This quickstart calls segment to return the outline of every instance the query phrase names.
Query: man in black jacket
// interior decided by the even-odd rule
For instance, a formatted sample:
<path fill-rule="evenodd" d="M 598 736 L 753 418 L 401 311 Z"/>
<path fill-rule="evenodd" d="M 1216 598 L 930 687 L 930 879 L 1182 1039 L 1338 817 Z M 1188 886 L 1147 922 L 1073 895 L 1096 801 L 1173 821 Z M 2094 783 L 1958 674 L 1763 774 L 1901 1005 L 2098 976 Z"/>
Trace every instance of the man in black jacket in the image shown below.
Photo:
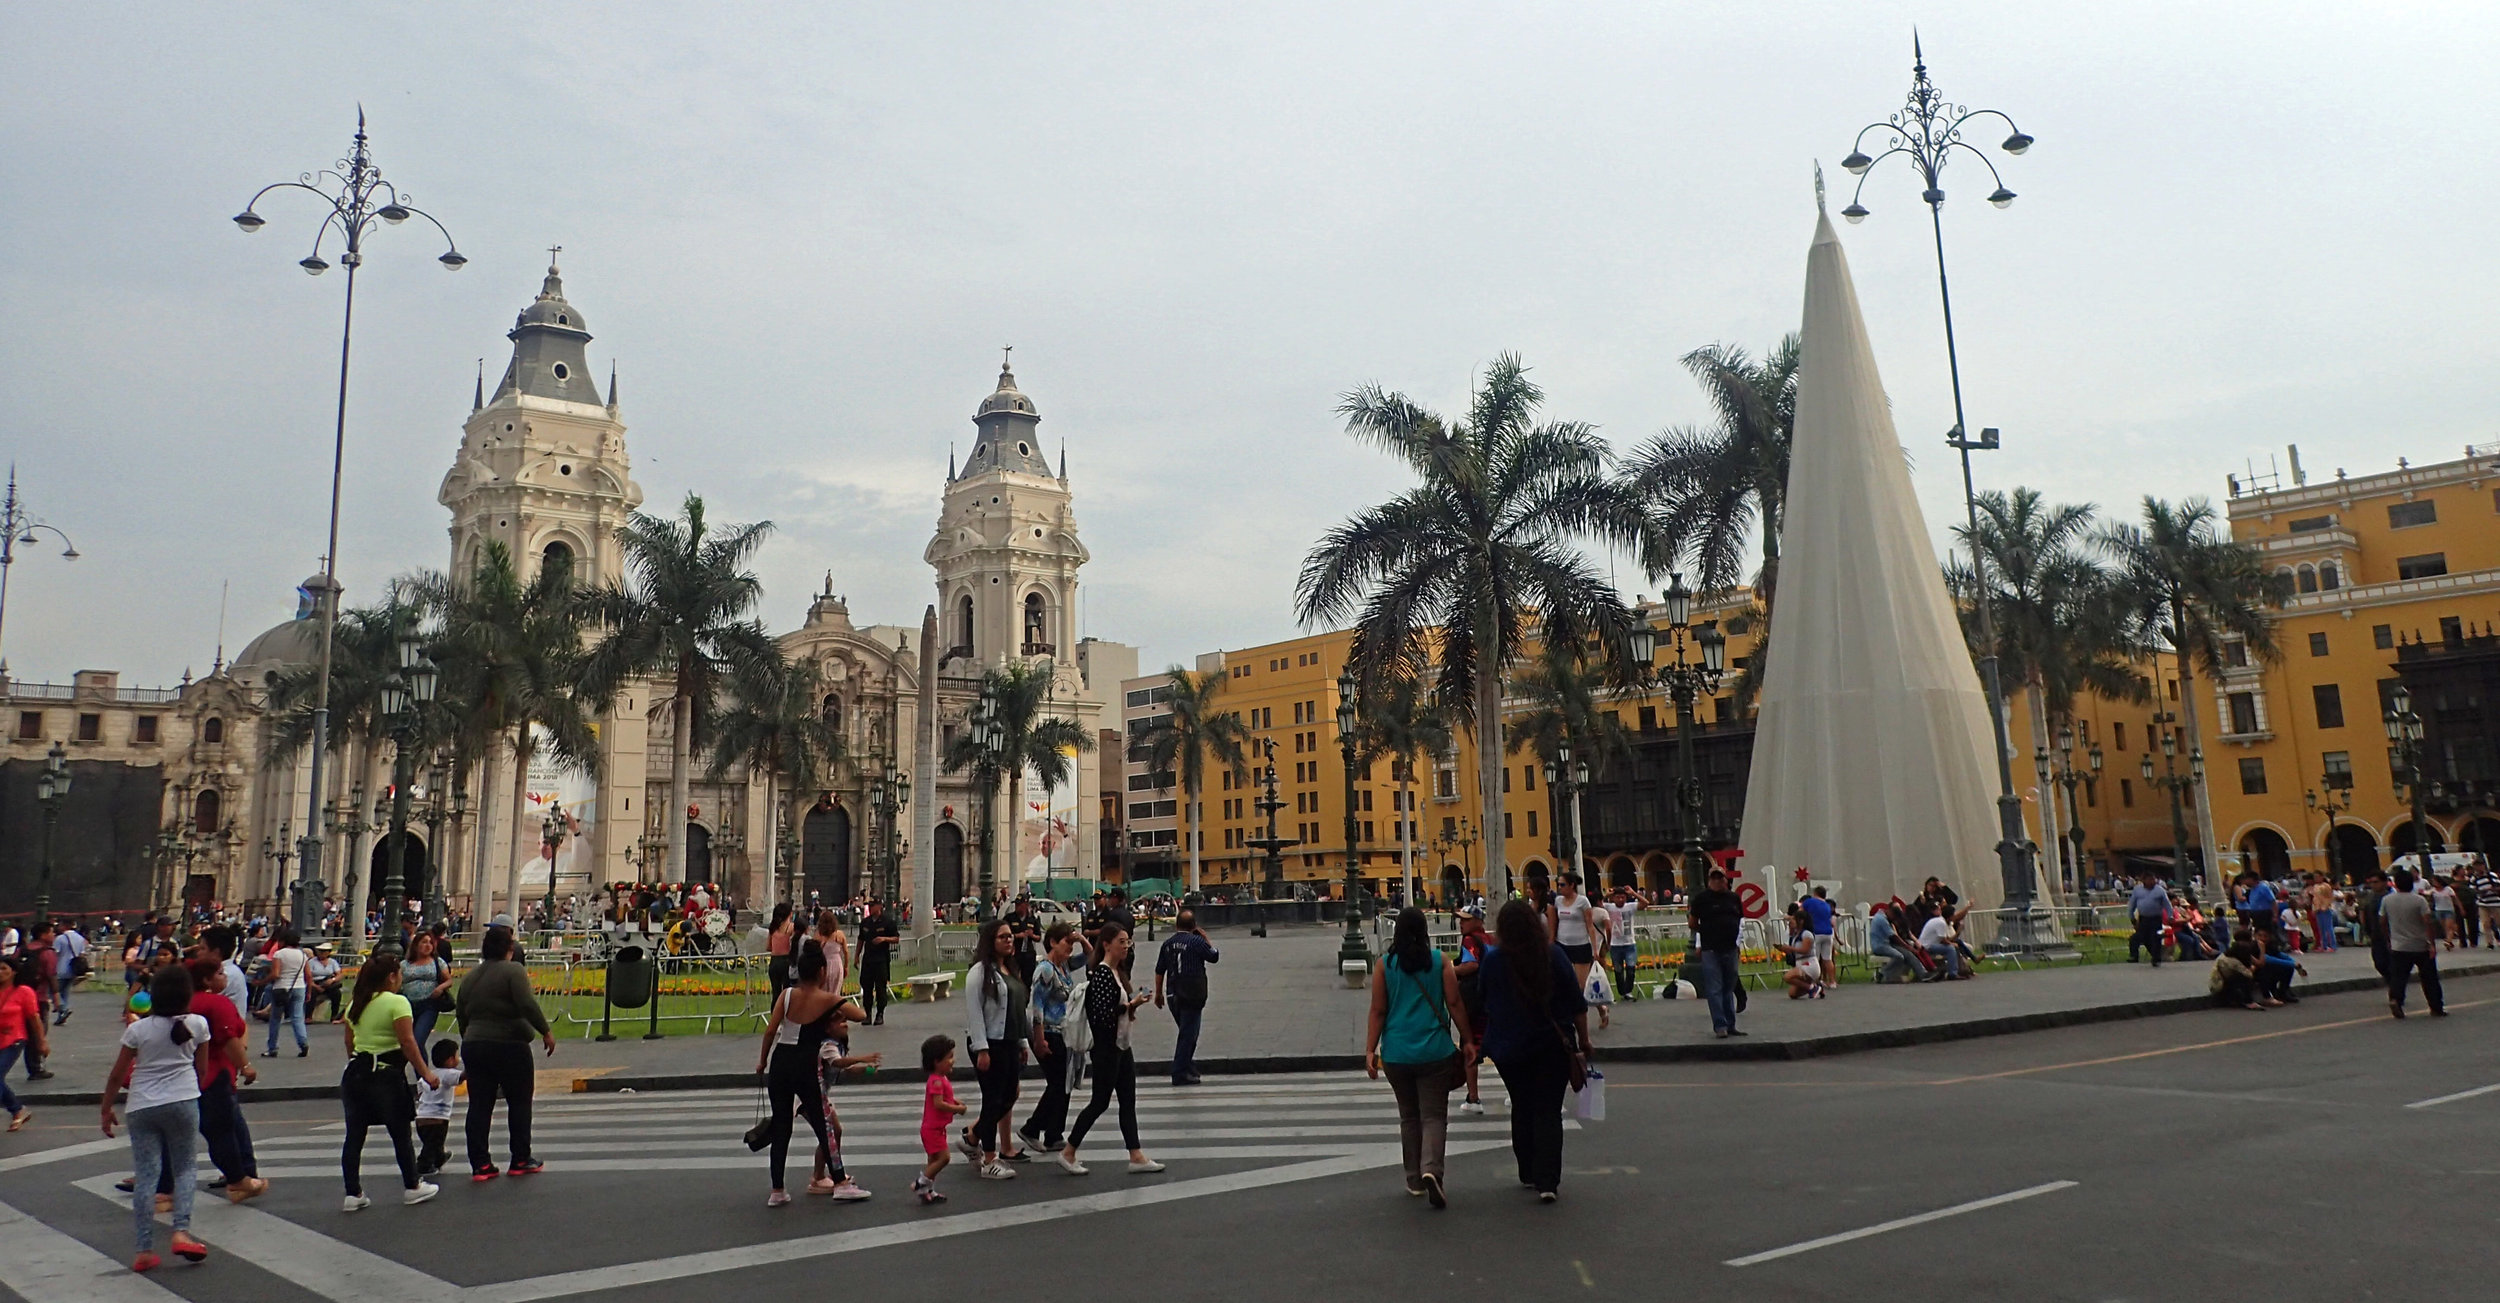
<path fill-rule="evenodd" d="M 1717 1039 L 1747 1034 L 1736 1028 L 1739 958 L 1738 939 L 1743 912 L 1737 895 L 1728 888 L 1728 877 L 1722 869 L 1712 867 L 1706 878 L 1706 889 L 1693 895 L 1687 910 L 1698 960 L 1701 983 Z"/>

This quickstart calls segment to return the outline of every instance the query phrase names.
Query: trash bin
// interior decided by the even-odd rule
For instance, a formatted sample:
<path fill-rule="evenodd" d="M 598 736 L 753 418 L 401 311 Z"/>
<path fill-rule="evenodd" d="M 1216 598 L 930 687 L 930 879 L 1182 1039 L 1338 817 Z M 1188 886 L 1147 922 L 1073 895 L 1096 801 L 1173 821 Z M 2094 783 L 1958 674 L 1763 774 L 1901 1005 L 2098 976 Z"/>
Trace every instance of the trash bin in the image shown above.
<path fill-rule="evenodd" d="M 608 961 L 605 978 L 607 1003 L 613 1007 L 640 1008 L 652 998 L 656 986 L 657 970 L 648 950 L 643 947 L 630 945 L 620 948 Z"/>

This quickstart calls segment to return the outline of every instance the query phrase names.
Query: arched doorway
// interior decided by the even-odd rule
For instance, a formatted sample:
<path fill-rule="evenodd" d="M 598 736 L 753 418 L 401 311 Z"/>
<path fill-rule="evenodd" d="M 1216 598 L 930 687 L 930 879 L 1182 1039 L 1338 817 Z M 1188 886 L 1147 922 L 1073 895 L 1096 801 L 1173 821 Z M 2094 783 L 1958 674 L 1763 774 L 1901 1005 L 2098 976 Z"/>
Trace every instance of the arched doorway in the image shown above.
<path fill-rule="evenodd" d="M 847 901 L 851 894 L 851 821 L 848 812 L 839 805 L 825 801 L 812 809 L 806 817 L 802 832 L 802 869 L 808 888 L 827 904 Z"/>
<path fill-rule="evenodd" d="M 2417 851 L 2415 825 L 2408 819 L 2392 828 L 2388 836 L 2388 846 L 2392 856 L 2400 857 Z M 2425 821 L 2427 846 L 2420 847 L 2435 855 L 2448 849 L 2446 841 L 2435 821 Z"/>
<path fill-rule="evenodd" d="M 2487 859 L 2500 854 L 2500 818 L 2488 813 L 2474 815 L 2460 827 L 2458 836 L 2459 850 L 2483 853 Z"/>
<path fill-rule="evenodd" d="M 1523 884 L 1535 884 L 1551 890 L 1552 872 L 1542 860 L 1531 859 L 1523 868 L 1521 878 Z"/>
<path fill-rule="evenodd" d="M 942 908 L 960 901 L 964 894 L 964 833 L 956 823 L 946 822 L 936 826 L 934 844 L 932 901 L 921 903 L 928 908 Z"/>
<path fill-rule="evenodd" d="M 2280 834 L 2271 828 L 2250 829 L 2239 845 L 2243 866 L 2256 870 L 2261 876 L 2270 881 L 2282 879 L 2290 874 L 2289 842 Z"/>
<path fill-rule="evenodd" d="M 685 867 L 684 883 L 713 883 L 712 835 L 709 829 L 690 821 L 686 826 Z"/>
<path fill-rule="evenodd" d="M 426 895 L 431 869 L 429 854 L 422 835 L 412 828 L 403 834 L 406 844 L 402 870 L 405 897 L 421 899 Z M 368 868 L 368 909 L 380 909 L 384 901 L 383 888 L 389 874 L 391 848 L 398 837 L 386 832 L 376 839 Z"/>
<path fill-rule="evenodd" d="M 2339 823 L 2331 830 L 2325 844 L 2330 871 L 2339 881 L 2357 882 L 2370 871 L 2383 867 L 2376 838 L 2368 827 L 2352 823 Z"/>
<path fill-rule="evenodd" d="M 1672 860 L 1660 853 L 1653 853 L 1647 857 L 1643 870 L 1644 883 L 1647 890 L 1662 898 L 1674 889 L 1674 865 Z"/>
<path fill-rule="evenodd" d="M 1627 856 L 1617 856 L 1608 863 L 1605 886 L 1610 890 L 1617 888 L 1631 889 L 1637 886 L 1637 870 L 1632 860 Z"/>
<path fill-rule="evenodd" d="M 1459 865 L 1446 863 L 1440 871 L 1440 893 L 1445 907 L 1455 908 L 1466 901 L 1467 895 L 1467 884 L 1465 875 Z"/>

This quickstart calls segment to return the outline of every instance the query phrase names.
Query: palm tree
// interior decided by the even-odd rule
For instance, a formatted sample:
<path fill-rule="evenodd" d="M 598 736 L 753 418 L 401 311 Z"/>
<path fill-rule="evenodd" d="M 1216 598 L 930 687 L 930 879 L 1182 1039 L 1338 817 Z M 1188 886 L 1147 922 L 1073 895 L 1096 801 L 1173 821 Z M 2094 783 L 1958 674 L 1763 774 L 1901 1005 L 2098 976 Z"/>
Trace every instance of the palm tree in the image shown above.
<path fill-rule="evenodd" d="M 746 567 L 772 528 L 770 521 L 711 530 L 701 497 L 689 492 L 677 520 L 636 513 L 617 535 L 629 582 L 586 595 L 594 620 L 607 631 L 589 655 L 584 680 L 595 698 L 608 701 L 633 676 L 662 675 L 671 688 L 670 806 L 660 819 L 668 880 L 683 881 L 685 866 L 685 811 L 688 805 L 691 755 L 725 677 L 768 662 L 779 651 L 752 612 L 761 599 L 761 583 Z"/>
<path fill-rule="evenodd" d="M 330 768 L 331 788 L 326 800 L 340 805 L 353 775 L 355 790 L 379 792 L 378 765 L 388 724 L 381 716 L 381 694 L 397 673 L 397 642 L 402 633 L 414 627 L 420 614 L 395 592 L 380 605 L 340 612 L 332 649 L 329 733 L 321 744 L 341 760 Z M 267 733 L 265 761 L 275 762 L 312 742 L 313 705 L 319 676 L 319 667 L 308 665 L 284 670 L 271 689 L 272 726 Z M 362 846 L 353 843 L 332 850 L 340 897 L 350 910 L 357 910 L 358 862 Z"/>
<path fill-rule="evenodd" d="M 1020 819 L 1026 772 L 1030 772 L 1048 793 L 1072 777 L 1072 755 L 1093 749 L 1096 741 L 1084 727 L 1072 718 L 1052 713 L 1053 666 L 1046 660 L 1019 660 L 984 673 L 983 694 L 995 704 L 990 727 L 996 743 L 990 747 L 975 741 L 969 729 L 960 732 L 948 749 L 942 765 L 947 773 L 970 770 L 983 791 L 985 802 L 994 797 L 1000 777 L 1008 779 L 1010 810 Z M 996 822 L 994 812 L 985 811 L 984 860 Z M 980 897 L 985 916 L 994 882 L 984 882 Z"/>
<path fill-rule="evenodd" d="M 1349 432 L 1404 461 L 1419 483 L 1329 531 L 1307 556 L 1298 582 L 1297 612 L 1304 625 L 1356 621 L 1350 657 L 1365 681 L 1429 671 L 1437 704 L 1477 739 L 1478 782 L 1487 845 L 1486 892 L 1498 901 L 1511 887 L 1501 840 L 1501 686 L 1505 674 L 1534 638 L 1575 642 L 1594 630 L 1607 648 L 1624 647 L 1631 614 L 1581 546 L 1634 547 L 1643 536 L 1644 516 L 1634 496 L 1611 473 L 1611 451 L 1590 425 L 1535 420 L 1544 395 L 1515 354 L 1497 356 L 1477 386 L 1464 421 L 1449 422 L 1402 395 L 1370 385 L 1346 395 L 1339 406 Z"/>
<path fill-rule="evenodd" d="M 410 591 L 439 614 L 442 626 L 437 657 L 457 708 L 450 728 L 464 754 L 486 755 L 498 740 L 509 749 L 512 766 L 508 843 L 519 838 L 528 804 L 529 770 L 541 744 L 548 747 L 562 769 L 597 776 L 602 761 L 594 719 L 605 697 L 584 690 L 585 649 L 591 630 L 588 595 L 576 585 L 569 564 L 547 564 L 526 584 L 520 579 L 509 549 L 499 541 L 488 543 L 469 576 L 455 586 L 440 576 L 424 575 L 409 582 Z M 506 906 L 518 912 L 522 851 L 513 844 L 504 879 Z"/>
<path fill-rule="evenodd" d="M 2291 579 L 2268 571 L 2256 550 L 2231 540 L 2209 500 L 2197 496 L 2176 505 L 2148 496 L 2143 500 L 2141 524 L 2113 524 L 2099 538 L 2118 559 L 2123 570 L 2122 583 L 2132 609 L 2148 616 L 2145 632 L 2158 638 L 2176 656 L 2181 714 L 2191 756 L 2202 750 L 2194 666 L 2199 661 L 2211 672 L 2223 664 L 2225 642 L 2240 641 L 2255 662 L 2272 662 L 2280 657 L 2272 612 L 2291 596 Z M 2209 870 L 2218 865 L 2207 788 L 2197 783 L 2195 813 L 2202 852 Z"/>
<path fill-rule="evenodd" d="M 1758 533 L 1761 561 L 1756 585 L 1766 617 L 1774 601 L 1779 560 L 1779 542 L 1790 459 L 1801 338 L 1792 332 L 1759 361 L 1740 347 L 1716 343 L 1684 355 L 1682 363 L 1702 385 L 1718 419 L 1711 429 L 1679 427 L 1662 432 L 1632 456 L 1626 479 L 1655 514 L 1648 567 L 1656 574 L 1683 567 L 1694 573 L 1701 593 L 1716 596 L 1743 585 L 1747 536 Z"/>
<path fill-rule="evenodd" d="M 1580 643 L 1553 643 L 1542 649 L 1534 664 L 1514 679 L 1513 691 L 1529 705 L 1526 711 L 1513 717 L 1507 728 L 1507 750 L 1528 749 L 1536 759 L 1555 762 L 1559 773 L 1562 747 L 1567 743 L 1576 762 L 1585 762 L 1593 772 L 1602 772 L 1611 757 L 1631 757 L 1630 738 L 1614 712 L 1599 708 L 1598 695 L 1605 685 L 1601 667 L 1591 666 Z M 1556 843 L 1565 846 L 1571 869 L 1590 879 L 1575 833 L 1556 828 Z M 1557 816 L 1576 818 L 1576 812 L 1565 810 Z"/>
<path fill-rule="evenodd" d="M 1965 551 L 1947 563 L 1947 584 L 1963 614 L 1965 635 L 1980 655 L 1977 604 L 1980 590 L 1965 558 L 1973 545 L 1987 559 L 1988 591 L 1999 664 L 2027 696 L 2041 802 L 2042 844 L 2054 843 L 2062 826 L 2045 750 L 2053 724 L 2072 721 L 2074 702 L 2085 692 L 2109 701 L 2142 702 L 2150 697 L 2150 686 L 2134 664 L 2135 643 L 2121 579 L 2096 552 L 2093 529 L 2096 508 L 2089 505 L 2047 505 L 2038 490 L 2017 487 L 2010 495 L 1992 490 L 1977 496 L 1977 539 L 1966 525 L 1953 530 Z"/>
<path fill-rule="evenodd" d="M 1422 683 L 1407 674 L 1366 683 L 1360 696 L 1359 753 L 1367 763 L 1371 757 L 1390 757 L 1398 787 L 1400 842 L 1404 898 L 1411 905 L 1416 899 L 1413 869 L 1416 805 L 1414 794 L 1415 765 L 1420 756 L 1447 754 L 1453 740 L 1446 718 Z"/>
<path fill-rule="evenodd" d="M 1199 892 L 1201 859 L 1199 802 L 1207 760 L 1211 757 L 1236 774 L 1247 773 L 1245 748 L 1250 733 L 1238 712 L 1218 708 L 1214 701 L 1231 676 L 1223 669 L 1197 675 L 1178 665 L 1169 666 L 1169 713 L 1159 717 L 1131 743 L 1148 749 L 1148 772 L 1158 775 L 1177 775 L 1184 795 L 1190 861 L 1188 888 L 1191 893 Z"/>
<path fill-rule="evenodd" d="M 727 702 L 713 723 L 709 780 L 718 783 L 737 763 L 768 776 L 772 817 L 766 845 L 778 848 L 784 819 L 797 822 L 800 800 L 813 801 L 831 767 L 845 756 L 841 734 L 826 723 L 821 704 L 824 683 L 815 660 L 787 660 L 777 647 L 769 660 L 747 666 L 729 677 Z M 765 908 L 770 909 L 774 874 L 767 872 Z"/>

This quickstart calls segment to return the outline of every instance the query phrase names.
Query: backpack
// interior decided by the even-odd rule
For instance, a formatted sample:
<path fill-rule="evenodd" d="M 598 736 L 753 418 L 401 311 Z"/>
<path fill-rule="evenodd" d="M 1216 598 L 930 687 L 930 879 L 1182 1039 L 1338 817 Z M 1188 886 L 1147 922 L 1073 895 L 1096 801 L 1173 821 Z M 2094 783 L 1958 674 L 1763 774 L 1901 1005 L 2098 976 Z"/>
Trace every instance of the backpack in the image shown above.
<path fill-rule="evenodd" d="M 1071 1016 L 1063 1019 L 1063 1039 L 1070 1056 L 1082 1056 L 1090 1050 L 1092 1033 L 1086 1005 L 1091 968 L 1089 964 L 1081 970 L 1072 986 L 1067 1007 Z"/>

